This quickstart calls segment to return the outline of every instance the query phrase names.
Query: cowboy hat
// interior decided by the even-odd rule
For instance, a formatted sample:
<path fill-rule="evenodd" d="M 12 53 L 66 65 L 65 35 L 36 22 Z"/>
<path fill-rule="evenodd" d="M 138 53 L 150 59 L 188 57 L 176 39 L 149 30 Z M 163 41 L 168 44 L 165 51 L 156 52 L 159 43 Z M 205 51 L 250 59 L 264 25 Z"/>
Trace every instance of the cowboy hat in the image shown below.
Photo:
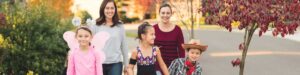
<path fill-rule="evenodd" d="M 206 51 L 206 50 L 208 46 L 207 45 L 203 45 L 199 43 L 201 42 L 198 40 L 193 39 L 187 44 L 182 44 L 182 46 L 184 49 L 188 51 L 190 49 L 197 49 L 201 51 L 202 52 Z"/>

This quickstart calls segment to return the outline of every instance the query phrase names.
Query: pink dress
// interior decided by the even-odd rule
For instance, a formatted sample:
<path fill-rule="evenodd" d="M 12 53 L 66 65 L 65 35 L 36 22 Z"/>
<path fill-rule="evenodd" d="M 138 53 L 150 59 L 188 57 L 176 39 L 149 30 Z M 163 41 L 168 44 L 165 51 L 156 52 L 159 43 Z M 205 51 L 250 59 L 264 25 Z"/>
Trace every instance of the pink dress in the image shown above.
<path fill-rule="evenodd" d="M 102 64 L 105 59 L 104 53 L 99 50 L 94 50 L 94 47 L 90 47 L 88 51 L 85 52 L 80 50 L 79 48 L 74 48 L 74 50 L 70 50 L 68 57 L 68 62 L 67 75 L 103 75 L 102 66 Z"/>
<path fill-rule="evenodd" d="M 91 42 L 90 41 L 91 45 L 88 51 L 84 52 L 85 51 L 80 50 L 78 41 L 75 37 L 76 33 L 71 31 L 68 31 L 63 34 L 63 37 L 65 41 L 66 41 L 70 49 L 68 56 L 68 62 L 67 75 L 103 75 L 102 64 L 105 60 L 105 56 L 102 50 L 107 40 L 109 39 L 110 35 L 106 32 L 99 32 L 93 36 L 93 38 Z"/>

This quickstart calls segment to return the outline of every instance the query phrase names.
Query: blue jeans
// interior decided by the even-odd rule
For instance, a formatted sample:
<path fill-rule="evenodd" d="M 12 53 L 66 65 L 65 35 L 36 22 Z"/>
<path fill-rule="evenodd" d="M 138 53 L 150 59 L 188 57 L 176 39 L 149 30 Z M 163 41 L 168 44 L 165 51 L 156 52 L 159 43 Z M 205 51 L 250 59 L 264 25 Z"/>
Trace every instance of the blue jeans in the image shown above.
<path fill-rule="evenodd" d="M 105 64 L 103 64 L 103 74 L 106 75 L 122 75 L 123 70 L 122 72 L 123 68 L 122 62 L 118 62 L 120 63 Z"/>

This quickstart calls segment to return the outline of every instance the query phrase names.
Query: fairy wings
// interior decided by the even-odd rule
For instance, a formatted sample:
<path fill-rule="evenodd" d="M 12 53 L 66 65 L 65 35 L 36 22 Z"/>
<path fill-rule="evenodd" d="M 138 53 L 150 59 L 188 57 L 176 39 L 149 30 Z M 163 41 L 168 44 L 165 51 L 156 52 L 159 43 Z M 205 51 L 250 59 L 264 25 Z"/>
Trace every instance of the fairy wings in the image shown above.
<path fill-rule="evenodd" d="M 103 32 L 99 32 L 94 35 L 91 41 L 91 45 L 89 45 L 93 47 L 95 51 L 99 52 L 100 54 L 101 59 L 105 60 L 105 56 L 103 52 L 102 51 L 103 48 L 107 40 L 108 40 L 110 36 L 107 32 L 101 31 Z M 77 33 L 70 31 L 68 31 L 64 33 L 63 36 L 64 40 L 67 42 L 68 46 L 70 49 L 71 50 L 76 50 L 74 49 L 79 48 L 79 44 L 75 37 L 75 34 Z M 104 62 L 103 60 L 102 62 Z"/>

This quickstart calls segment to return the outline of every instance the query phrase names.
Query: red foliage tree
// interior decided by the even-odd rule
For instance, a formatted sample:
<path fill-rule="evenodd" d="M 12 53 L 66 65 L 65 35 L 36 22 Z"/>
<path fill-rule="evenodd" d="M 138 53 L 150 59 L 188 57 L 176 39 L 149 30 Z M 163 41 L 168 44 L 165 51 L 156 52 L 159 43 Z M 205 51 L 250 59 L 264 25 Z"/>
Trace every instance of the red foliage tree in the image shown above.
<path fill-rule="evenodd" d="M 240 68 L 240 75 L 243 75 L 246 56 L 247 56 L 247 53 L 253 34 L 256 30 L 259 31 L 259 36 L 261 36 L 268 30 L 272 30 L 273 36 L 281 35 L 283 38 L 285 35 L 289 35 L 294 34 L 294 33 L 299 25 L 300 23 L 300 5 L 299 0 L 202 0 L 203 5 L 201 10 L 204 15 L 206 18 L 206 23 L 215 24 L 217 24 L 221 26 L 226 28 L 227 30 L 232 31 L 232 22 L 237 22 L 235 21 L 241 22 L 237 29 L 244 30 L 245 30 L 244 38 L 244 42 L 239 45 L 239 49 L 243 51 L 242 54 L 242 58 L 241 60 L 238 58 L 232 61 L 233 66 L 239 66 Z"/>
<path fill-rule="evenodd" d="M 5 14 L 4 14 L 0 12 L 0 27 L 4 26 L 6 23 L 6 21 Z"/>

